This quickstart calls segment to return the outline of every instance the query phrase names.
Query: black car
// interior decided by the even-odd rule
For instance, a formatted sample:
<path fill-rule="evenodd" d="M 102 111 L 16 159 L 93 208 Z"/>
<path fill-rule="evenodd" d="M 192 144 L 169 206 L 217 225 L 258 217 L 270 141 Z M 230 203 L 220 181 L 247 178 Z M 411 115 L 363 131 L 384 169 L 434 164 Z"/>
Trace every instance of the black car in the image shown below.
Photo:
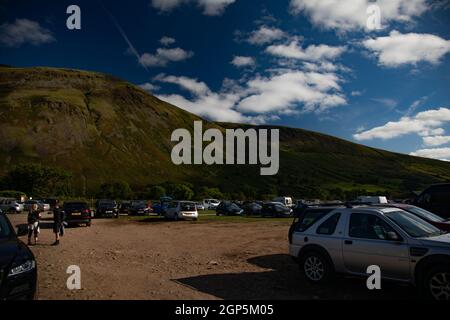
<path fill-rule="evenodd" d="M 261 216 L 264 217 L 291 217 L 292 215 L 292 210 L 286 206 L 281 203 L 272 202 L 263 204 L 261 211 Z"/>
<path fill-rule="evenodd" d="M 216 209 L 216 214 L 217 216 L 222 215 L 240 215 L 243 213 L 243 209 L 242 209 L 236 204 L 232 202 L 228 201 L 222 201 L 218 206 Z"/>
<path fill-rule="evenodd" d="M 50 208 L 52 211 L 55 207 L 57 203 L 58 205 L 59 201 L 57 198 L 48 198 L 40 200 L 44 203 L 46 203 L 50 205 Z"/>
<path fill-rule="evenodd" d="M 148 215 L 151 213 L 151 209 L 148 206 L 145 200 L 138 200 L 136 201 L 132 201 L 130 205 L 129 211 L 129 215 L 140 216 L 144 215 Z"/>
<path fill-rule="evenodd" d="M 243 204 L 242 209 L 244 210 L 244 214 L 247 215 L 260 215 L 261 213 L 262 205 L 259 204 L 255 202 L 247 202 Z"/>
<path fill-rule="evenodd" d="M 122 201 L 120 204 L 118 209 L 120 214 L 129 214 L 129 211 L 131 207 L 131 201 Z"/>
<path fill-rule="evenodd" d="M 95 206 L 95 217 L 109 217 L 109 216 L 117 218 L 119 217 L 119 212 L 118 207 L 116 202 L 117 201 L 104 199 L 105 200 L 97 200 Z"/>
<path fill-rule="evenodd" d="M 450 218 L 450 184 L 438 184 L 431 186 L 422 192 L 413 202 L 413 204 L 424 209 L 429 211 L 444 218 Z"/>
<path fill-rule="evenodd" d="M 69 201 L 64 203 L 63 208 L 64 213 L 65 211 L 65 221 L 70 225 L 78 225 L 83 224 L 89 227 L 91 226 L 91 217 L 92 219 L 91 211 L 87 203 L 83 201 Z"/>
<path fill-rule="evenodd" d="M 34 299 L 36 291 L 37 277 L 37 268 L 34 256 L 30 249 L 22 241 L 18 239 L 17 235 L 7 217 L 7 216 L 0 211 L 0 300 L 13 300 Z M 26 228 L 18 230 L 18 235 L 25 235 L 27 232 Z"/>

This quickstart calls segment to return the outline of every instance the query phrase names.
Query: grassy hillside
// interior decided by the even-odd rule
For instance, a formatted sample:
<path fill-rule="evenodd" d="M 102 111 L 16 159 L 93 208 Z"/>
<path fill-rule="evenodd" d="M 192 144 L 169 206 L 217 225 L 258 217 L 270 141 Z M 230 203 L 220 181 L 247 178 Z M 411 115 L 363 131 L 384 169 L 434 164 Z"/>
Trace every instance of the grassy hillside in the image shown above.
<path fill-rule="evenodd" d="M 119 180 L 126 181 L 136 187 L 168 181 L 179 182 L 185 181 L 199 185 L 218 186 L 224 191 L 234 191 L 240 188 L 256 188 L 259 192 L 288 194 L 300 197 L 316 194 L 316 190 L 331 190 L 337 188 L 344 190 L 363 188 L 369 190 L 410 191 L 420 189 L 428 184 L 450 180 L 450 163 L 408 156 L 370 148 L 326 135 L 298 129 L 280 127 L 280 170 L 278 176 L 264 177 L 259 176 L 259 166 L 174 166 L 169 157 L 173 145 L 170 141 L 171 132 L 177 128 L 192 129 L 193 123 L 198 117 L 162 101 L 131 84 L 104 74 L 66 69 L 40 68 L 18 68 L 0 67 L 0 175 L 4 174 L 14 163 L 37 162 L 47 165 L 62 167 L 74 173 L 74 188 L 78 194 L 92 193 L 101 183 Z M 203 127 L 233 128 L 239 125 L 220 123 L 205 123 Z"/>

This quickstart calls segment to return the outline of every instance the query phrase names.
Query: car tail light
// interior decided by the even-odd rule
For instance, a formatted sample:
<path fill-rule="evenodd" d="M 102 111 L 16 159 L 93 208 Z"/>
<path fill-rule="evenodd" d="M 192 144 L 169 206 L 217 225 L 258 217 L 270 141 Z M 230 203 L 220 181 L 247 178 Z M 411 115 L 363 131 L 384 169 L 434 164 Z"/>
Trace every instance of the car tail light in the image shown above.
<path fill-rule="evenodd" d="M 88 214 L 90 213 L 90 210 L 89 209 L 85 209 L 84 208 L 83 213 Z"/>

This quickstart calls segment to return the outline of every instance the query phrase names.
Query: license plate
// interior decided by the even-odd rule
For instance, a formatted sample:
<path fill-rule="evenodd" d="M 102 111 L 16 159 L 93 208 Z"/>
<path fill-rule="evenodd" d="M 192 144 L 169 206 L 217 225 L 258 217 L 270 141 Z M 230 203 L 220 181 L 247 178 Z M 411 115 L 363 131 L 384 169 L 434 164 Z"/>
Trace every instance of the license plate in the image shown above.
<path fill-rule="evenodd" d="M 81 216 L 81 213 L 79 212 L 74 212 L 73 211 L 72 216 Z"/>
<path fill-rule="evenodd" d="M 111 211 L 106 211 L 106 213 L 114 213 Z"/>

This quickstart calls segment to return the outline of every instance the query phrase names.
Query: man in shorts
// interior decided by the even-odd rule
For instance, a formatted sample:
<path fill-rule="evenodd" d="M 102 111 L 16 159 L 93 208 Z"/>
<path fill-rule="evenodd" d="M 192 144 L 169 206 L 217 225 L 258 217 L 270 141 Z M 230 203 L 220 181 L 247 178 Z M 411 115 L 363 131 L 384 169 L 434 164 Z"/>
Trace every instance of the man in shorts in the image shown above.
<path fill-rule="evenodd" d="M 37 244 L 38 238 L 38 236 L 40 232 L 39 222 L 41 217 L 41 215 L 38 209 L 38 205 L 36 204 L 32 204 L 28 216 L 28 245 L 31 245 L 31 238 L 33 234 L 34 236 L 34 244 Z"/>

